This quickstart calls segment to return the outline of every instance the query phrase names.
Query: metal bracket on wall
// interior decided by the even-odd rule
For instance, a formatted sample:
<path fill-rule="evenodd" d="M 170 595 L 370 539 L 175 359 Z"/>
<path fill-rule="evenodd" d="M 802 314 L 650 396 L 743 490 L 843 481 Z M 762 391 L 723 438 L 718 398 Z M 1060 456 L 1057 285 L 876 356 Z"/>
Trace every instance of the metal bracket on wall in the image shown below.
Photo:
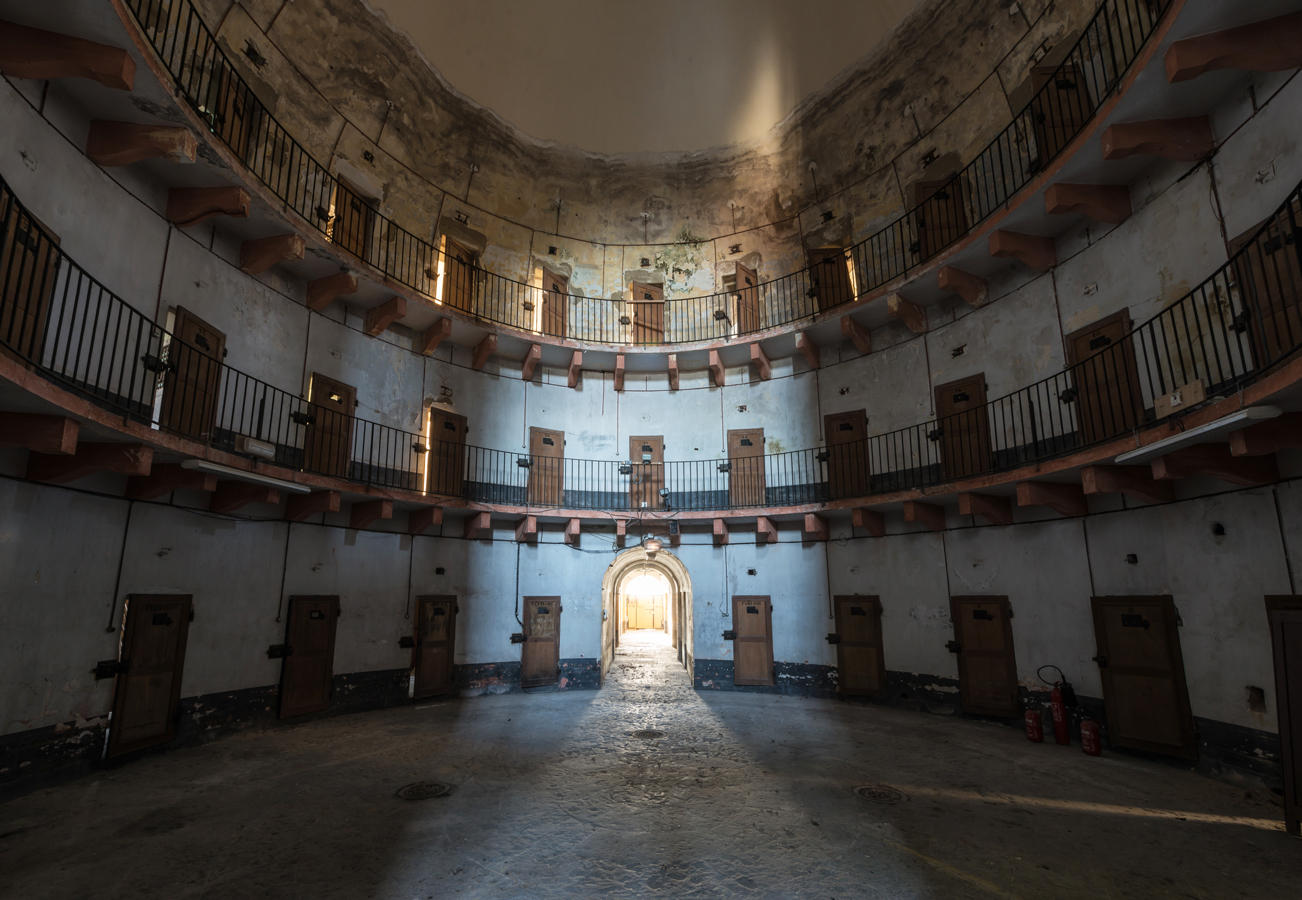
<path fill-rule="evenodd" d="M 127 660 L 104 660 L 96 663 L 95 667 L 92 671 L 96 680 L 101 680 L 114 677 L 119 674 L 124 674 L 127 670 Z"/>
<path fill-rule="evenodd" d="M 288 657 L 292 652 L 292 647 L 286 643 L 270 645 L 267 649 L 267 657 L 271 659 Z"/>
<path fill-rule="evenodd" d="M 736 639 L 736 634 L 735 630 L 724 630 L 722 634 L 723 639 L 731 641 Z"/>
<path fill-rule="evenodd" d="M 517 644 L 525 643 L 528 637 L 523 633 L 513 633 L 510 637 L 510 643 Z"/>

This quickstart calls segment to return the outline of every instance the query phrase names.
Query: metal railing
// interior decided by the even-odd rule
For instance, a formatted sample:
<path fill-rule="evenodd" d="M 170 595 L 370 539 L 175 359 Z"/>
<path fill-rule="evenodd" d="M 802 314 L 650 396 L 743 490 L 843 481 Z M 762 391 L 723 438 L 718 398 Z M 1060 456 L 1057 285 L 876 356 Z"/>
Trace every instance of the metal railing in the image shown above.
<path fill-rule="evenodd" d="M 675 461 L 564 459 L 441 441 L 351 415 L 347 398 L 327 385 L 307 400 L 223 364 L 221 336 L 179 311 L 172 330 L 155 324 L 101 284 L 62 251 L 56 239 L 28 213 L 0 177 L 0 352 L 17 358 L 54 382 L 129 420 L 231 452 L 253 454 L 248 441 L 261 442 L 262 454 L 281 466 L 371 485 L 500 504 L 621 511 L 723 510 L 813 504 L 941 484 L 967 477 L 1006 471 L 1114 439 L 1165 418 L 1157 401 L 1177 389 L 1214 398 L 1235 391 L 1295 352 L 1302 339 L 1302 185 L 1228 261 L 1200 285 L 1135 329 L 1099 327 L 1074 341 L 1076 362 L 1063 371 L 988 403 L 978 383 L 936 397 L 947 414 L 900 430 L 816 448 L 764 455 L 762 445 L 726 459 Z"/>
<path fill-rule="evenodd" d="M 667 344 L 730 339 L 804 319 L 848 303 L 918 268 L 997 212 L 1071 142 L 1120 83 L 1170 5 L 1170 0 L 1104 0 L 1058 67 L 1033 70 L 1033 98 L 972 161 L 948 178 L 916 185 L 913 208 L 832 258 L 771 280 L 705 295 L 644 302 L 637 297 L 621 300 L 556 292 L 488 271 L 463 255 L 414 235 L 383 214 L 315 159 L 271 114 L 241 76 L 189 0 L 123 0 L 181 94 L 208 124 L 212 133 L 298 217 L 340 247 L 407 288 L 482 321 L 551 336 L 616 344 Z"/>

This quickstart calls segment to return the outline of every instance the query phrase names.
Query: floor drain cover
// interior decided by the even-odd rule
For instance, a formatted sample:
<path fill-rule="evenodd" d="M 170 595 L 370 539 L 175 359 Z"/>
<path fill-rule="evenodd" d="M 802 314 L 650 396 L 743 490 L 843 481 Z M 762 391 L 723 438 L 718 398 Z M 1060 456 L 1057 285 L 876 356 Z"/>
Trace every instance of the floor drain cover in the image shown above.
<path fill-rule="evenodd" d="M 443 783 L 435 782 L 416 782 L 397 789 L 395 796 L 401 799 L 412 801 L 429 799 L 447 796 L 452 790 L 451 786 Z"/>
<path fill-rule="evenodd" d="M 895 788 L 887 785 L 874 784 L 856 786 L 853 790 L 856 795 L 863 799 L 880 804 L 893 805 L 907 799 L 907 795 Z"/>
<path fill-rule="evenodd" d="M 643 739 L 656 739 L 664 737 L 665 733 L 661 731 L 649 729 L 642 730 L 631 732 L 631 736 Z"/>

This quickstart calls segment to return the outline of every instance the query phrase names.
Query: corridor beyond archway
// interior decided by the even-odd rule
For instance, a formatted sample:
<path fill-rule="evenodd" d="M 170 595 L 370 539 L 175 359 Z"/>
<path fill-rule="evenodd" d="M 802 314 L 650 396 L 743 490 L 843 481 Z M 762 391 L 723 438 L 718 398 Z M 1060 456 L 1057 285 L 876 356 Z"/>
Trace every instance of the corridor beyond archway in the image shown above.
<path fill-rule="evenodd" d="M 691 579 L 685 566 L 677 556 L 662 548 L 647 549 L 642 545 L 621 552 L 608 568 L 602 581 L 602 674 L 608 674 L 618 649 L 636 634 L 662 634 L 671 658 L 687 671 L 689 686 L 693 672 L 693 624 Z"/>

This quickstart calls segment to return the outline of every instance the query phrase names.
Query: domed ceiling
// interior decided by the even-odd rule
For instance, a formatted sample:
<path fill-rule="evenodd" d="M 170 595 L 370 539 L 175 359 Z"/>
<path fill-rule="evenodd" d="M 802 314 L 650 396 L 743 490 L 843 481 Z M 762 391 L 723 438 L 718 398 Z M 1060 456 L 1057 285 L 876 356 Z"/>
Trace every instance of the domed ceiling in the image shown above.
<path fill-rule="evenodd" d="M 659 0 L 368 0 L 369 5 L 407 36 L 454 89 L 533 138 L 606 154 L 690 151 L 758 141 L 808 97 L 821 91 L 884 43 L 920 0 Z"/>

